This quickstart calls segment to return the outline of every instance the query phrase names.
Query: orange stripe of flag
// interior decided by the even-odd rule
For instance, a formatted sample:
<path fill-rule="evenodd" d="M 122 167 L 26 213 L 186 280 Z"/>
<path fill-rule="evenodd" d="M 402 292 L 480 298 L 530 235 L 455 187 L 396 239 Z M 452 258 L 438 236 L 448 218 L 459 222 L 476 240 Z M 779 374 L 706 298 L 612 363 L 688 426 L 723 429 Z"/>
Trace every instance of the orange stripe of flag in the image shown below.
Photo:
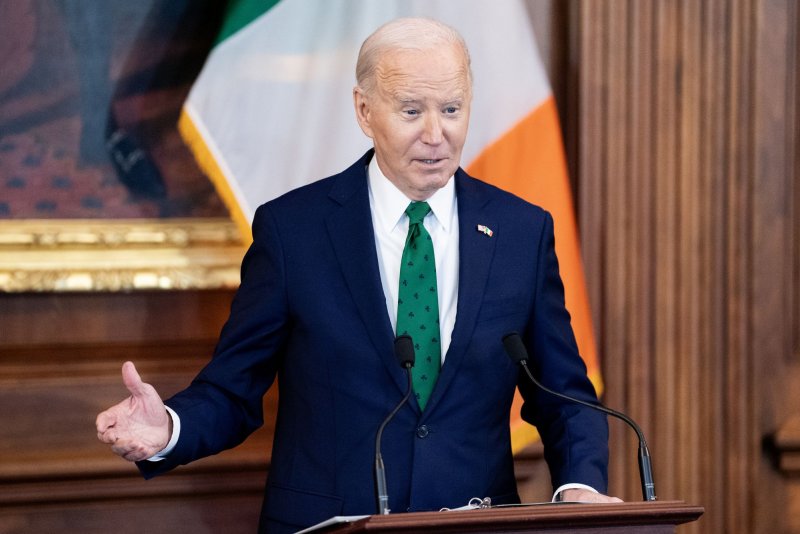
<path fill-rule="evenodd" d="M 485 180 L 549 211 L 553 215 L 556 246 L 560 272 L 565 288 L 565 303 L 570 313 L 577 344 L 595 388 L 600 392 L 602 387 L 587 291 L 583 269 L 571 191 L 563 150 L 555 101 L 551 96 L 497 140 L 482 151 L 467 168 L 468 173 Z M 512 445 L 515 452 L 527 445 L 537 434 L 524 423 L 520 429 L 519 410 L 522 400 L 516 397 L 512 417 Z"/>

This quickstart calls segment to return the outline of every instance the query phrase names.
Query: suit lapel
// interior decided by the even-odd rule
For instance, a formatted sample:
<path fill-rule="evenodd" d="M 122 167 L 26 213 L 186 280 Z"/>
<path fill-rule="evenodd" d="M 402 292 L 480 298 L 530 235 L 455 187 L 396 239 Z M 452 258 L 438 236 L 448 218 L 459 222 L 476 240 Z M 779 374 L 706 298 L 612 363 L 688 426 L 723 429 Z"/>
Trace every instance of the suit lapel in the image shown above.
<path fill-rule="evenodd" d="M 406 390 L 407 380 L 393 353 L 393 336 L 380 277 L 369 201 L 366 168 L 371 156 L 371 152 L 339 176 L 332 187 L 328 196 L 340 206 L 326 220 L 328 232 L 343 275 L 373 345 L 402 393 Z"/>
<path fill-rule="evenodd" d="M 495 239 L 478 230 L 478 225 L 482 225 L 497 231 L 497 223 L 486 208 L 488 199 L 480 193 L 473 180 L 459 168 L 455 176 L 459 221 L 459 273 L 457 314 L 451 341 L 440 375 L 425 412 L 429 413 L 444 395 L 463 361 L 475 326 L 478 313 L 480 309 L 495 249 Z"/>

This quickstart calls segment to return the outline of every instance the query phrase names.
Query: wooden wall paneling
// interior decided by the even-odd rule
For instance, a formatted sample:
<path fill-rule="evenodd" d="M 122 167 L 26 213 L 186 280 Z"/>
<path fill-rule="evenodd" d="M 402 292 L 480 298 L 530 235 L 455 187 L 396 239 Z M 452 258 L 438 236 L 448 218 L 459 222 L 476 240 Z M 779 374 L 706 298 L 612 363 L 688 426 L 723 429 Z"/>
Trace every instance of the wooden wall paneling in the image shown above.
<path fill-rule="evenodd" d="M 724 419 L 726 431 L 720 437 L 727 445 L 724 456 L 726 463 L 726 484 L 723 491 L 724 500 L 712 503 L 724 510 L 724 523 L 720 526 L 735 530 L 738 525 L 749 527 L 751 522 L 749 489 L 752 485 L 749 469 L 752 457 L 749 433 L 741 430 L 752 422 L 751 399 L 753 395 L 748 379 L 750 375 L 748 350 L 750 333 L 748 322 L 748 311 L 751 307 L 749 286 L 751 244 L 748 229 L 751 213 L 749 204 L 750 192 L 750 132 L 752 100 L 750 85 L 751 76 L 752 8 L 752 2 L 738 2 L 731 5 L 729 13 L 729 30 L 730 52 L 727 57 L 729 97 L 726 104 L 728 138 L 726 151 L 728 188 L 726 201 L 728 208 L 725 224 L 728 248 L 725 260 L 728 267 L 725 295 L 728 304 L 726 311 L 727 362 L 721 373 L 725 386 Z"/>
<path fill-rule="evenodd" d="M 133 360 L 143 377 L 165 397 L 184 387 L 210 357 L 232 296 L 230 291 L 158 292 L 71 294 L 21 294 L 0 296 L 0 406 L 4 424 L 0 426 L 0 532 L 178 532 L 253 532 L 257 521 L 269 457 L 277 392 L 272 390 L 265 400 L 265 426 L 238 448 L 179 469 L 169 475 L 145 482 L 132 465 L 117 457 L 95 438 L 94 420 L 97 413 L 127 396 L 119 374 L 122 361 Z"/>
<path fill-rule="evenodd" d="M 654 209 L 652 177 L 654 173 L 652 111 L 654 104 L 651 97 L 654 86 L 654 71 L 652 48 L 654 31 L 653 6 L 648 2 L 629 2 L 629 16 L 627 22 L 630 34 L 629 42 L 640 42 L 640 46 L 629 47 L 626 56 L 629 63 L 628 74 L 626 129 L 625 143 L 627 148 L 625 165 L 630 171 L 627 181 L 627 198 L 623 209 L 626 213 L 626 228 L 629 233 L 625 247 L 632 247 L 639 251 L 642 263 L 638 264 L 626 258 L 626 263 L 629 267 L 628 280 L 626 325 L 627 369 L 625 380 L 630 386 L 627 392 L 627 404 L 634 410 L 633 414 L 642 426 L 652 446 L 655 407 L 650 393 L 653 389 L 653 347 L 652 342 L 654 329 L 652 309 L 654 290 L 652 277 L 654 256 L 654 227 L 650 218 L 645 216 Z M 638 479 L 635 472 L 628 469 L 629 498 L 637 498 Z M 634 450 L 631 446 L 626 452 L 626 463 L 631 464 Z"/>
<path fill-rule="evenodd" d="M 26 511 L 20 508 L 10 512 L 0 509 L 0 530 L 5 534 L 30 534 L 35 533 L 62 534 L 106 534 L 110 532 L 117 534 L 164 534 L 181 533 L 204 534 L 234 533 L 251 534 L 255 532 L 262 495 L 241 495 L 236 491 L 226 491 L 224 485 L 216 495 L 192 494 L 191 487 L 183 490 L 188 497 L 182 500 L 170 498 L 139 498 L 135 500 L 99 500 L 84 503 L 79 506 L 54 504 L 38 505 Z M 213 479 L 220 481 L 218 475 Z"/>
<path fill-rule="evenodd" d="M 787 88 L 794 88 L 793 99 L 787 107 L 787 115 L 793 116 L 793 128 L 789 132 L 787 147 L 787 155 L 791 162 L 789 186 L 791 191 L 789 196 L 793 199 L 790 209 L 787 247 L 792 253 L 791 267 L 793 291 L 791 293 L 791 329 L 793 333 L 790 363 L 792 371 L 790 377 L 792 385 L 800 383 L 800 160 L 800 76 L 797 66 L 800 61 L 800 8 L 796 2 L 790 4 L 788 10 L 788 38 L 792 52 L 788 62 L 791 66 L 788 70 L 790 78 Z M 791 532 L 800 532 L 800 469 L 783 473 L 789 477 L 789 484 L 787 509 L 790 520 L 788 525 Z M 782 428 L 793 424 L 794 450 L 789 453 L 796 458 L 800 455 L 800 388 L 793 387 L 791 391 L 789 406 L 793 407 L 793 412 L 786 423 L 781 424 Z M 796 460 L 795 466 L 800 465 Z"/>
<path fill-rule="evenodd" d="M 575 120 L 568 122 L 578 143 L 570 168 L 577 169 L 582 242 L 606 385 L 606 402 L 623 408 L 644 423 L 654 455 L 659 496 L 706 504 L 706 516 L 688 531 L 761 532 L 787 531 L 786 482 L 775 470 L 761 443 L 790 413 L 800 394 L 788 390 L 800 377 L 798 357 L 798 188 L 798 8 L 796 0 L 607 0 L 569 4 L 576 16 L 573 63 L 578 94 Z M 629 461 L 630 447 L 622 433 L 613 429 L 611 483 L 625 498 L 638 498 L 636 466 Z"/>
<path fill-rule="evenodd" d="M 582 88 L 578 96 L 578 109 L 600 109 L 604 108 L 602 85 L 602 67 L 605 56 L 602 47 L 600 31 L 603 12 L 599 3 L 591 2 L 576 5 L 575 11 L 580 13 L 578 35 L 583 36 L 579 43 L 578 65 L 574 69 L 580 76 L 576 84 Z M 578 201 L 582 231 L 581 245 L 583 254 L 585 270 L 588 279 L 602 280 L 604 271 L 602 260 L 603 238 L 605 234 L 603 226 L 603 212 L 599 203 L 592 201 L 603 197 L 603 182 L 599 179 L 581 179 L 580 184 L 581 193 Z M 578 120 L 578 153 L 576 167 L 580 165 L 580 176 L 597 177 L 601 175 L 603 162 L 603 145 L 602 118 L 600 113 L 579 113 Z M 604 298 L 604 286 L 599 283 L 588 285 L 589 300 L 593 310 L 595 328 L 599 336 L 602 331 L 602 322 L 596 319 L 602 316 L 599 307 Z"/>
<path fill-rule="evenodd" d="M 700 176 L 705 178 L 701 210 L 705 217 L 702 224 L 705 230 L 703 283 L 708 289 L 703 296 L 703 309 L 701 316 L 705 325 L 702 335 L 700 356 L 705 362 L 701 377 L 700 390 L 706 392 L 704 401 L 697 406 L 706 430 L 700 435 L 721 436 L 725 435 L 724 412 L 724 369 L 728 361 L 726 356 L 725 285 L 728 269 L 725 259 L 728 246 L 725 238 L 727 225 L 725 219 L 727 211 L 728 169 L 726 154 L 726 114 L 728 65 L 725 59 L 730 57 L 729 38 L 729 3 L 705 2 L 702 14 L 704 37 L 702 53 L 702 104 L 698 110 L 701 126 Z M 724 523 L 724 508 L 707 501 L 710 496 L 718 495 L 717 500 L 727 500 L 725 479 L 725 457 L 721 454 L 705 454 L 703 460 L 707 474 L 700 481 L 699 493 L 708 504 L 705 515 L 707 523 L 720 525 Z"/>
<path fill-rule="evenodd" d="M 606 92 L 603 84 L 608 82 L 604 77 L 608 55 L 605 49 L 607 44 L 600 30 L 608 23 L 609 15 L 597 2 L 575 4 L 580 13 L 580 34 L 587 37 L 580 41 L 580 63 L 578 84 L 592 89 L 579 92 L 578 109 L 606 110 Z M 582 228 L 582 250 L 587 279 L 603 280 L 607 274 L 604 249 L 607 230 L 603 203 L 595 199 L 605 199 L 607 185 L 602 179 L 588 180 L 580 179 L 580 221 Z M 592 114 L 579 114 L 578 127 L 578 163 L 581 176 L 604 176 L 607 153 L 604 148 L 607 137 L 603 113 L 599 112 Z M 600 340 L 605 338 L 604 314 L 598 307 L 607 297 L 605 284 L 588 284 L 590 303 L 593 307 L 594 325 L 598 342 L 598 350 L 603 368 L 613 365 L 623 366 L 621 360 L 609 361 L 604 359 L 604 347 Z M 625 467 L 617 462 L 611 462 L 609 469 L 610 488 L 613 493 L 623 495 L 623 489 L 612 482 L 624 477 Z M 620 389 L 614 388 L 607 374 L 604 378 L 605 386 L 603 397 L 610 406 L 620 406 Z M 615 446 L 620 429 L 610 424 L 611 450 L 622 453 Z M 619 446 L 627 448 L 623 440 Z M 583 199 L 594 199 L 593 203 Z"/>
<path fill-rule="evenodd" d="M 794 129 L 789 140 L 789 154 L 794 163 L 790 183 L 793 190 L 793 197 L 794 201 L 790 217 L 791 247 L 793 251 L 793 306 L 792 310 L 793 320 L 793 350 L 794 356 L 793 363 L 796 368 L 800 365 L 800 183 L 800 128 L 800 71 L 797 67 L 800 62 L 800 6 L 795 2 L 789 5 L 789 23 L 790 38 L 794 46 L 792 56 L 793 66 L 788 69 L 791 76 L 790 86 L 794 88 L 794 98 L 791 109 L 794 117 Z M 793 405 L 800 406 L 800 391 L 795 391 L 795 395 Z M 800 380 L 799 370 L 795 369 L 794 378 Z"/>
<path fill-rule="evenodd" d="M 609 306 L 601 324 L 601 329 L 605 334 L 602 346 L 605 353 L 620 354 L 620 358 L 614 361 L 618 373 L 626 374 L 630 364 L 625 347 L 628 310 L 626 305 L 628 296 L 625 281 L 629 279 L 628 265 L 625 256 L 616 252 L 624 247 L 628 237 L 627 214 L 625 192 L 628 186 L 627 177 L 616 171 L 625 165 L 627 138 L 614 131 L 617 125 L 625 124 L 627 113 L 627 101 L 624 81 L 628 75 L 628 66 L 624 49 L 627 39 L 627 3 L 619 2 L 610 7 L 606 15 L 606 27 L 609 35 L 604 41 L 602 50 L 606 57 L 605 69 L 607 76 L 603 93 L 602 142 L 605 147 L 602 156 L 603 165 L 600 170 L 604 180 L 604 201 L 602 216 L 606 241 L 606 252 L 602 257 L 604 278 L 609 281 L 604 297 Z M 612 441 L 630 459 L 635 458 L 630 432 L 616 421 L 611 421 Z M 627 484 L 626 495 L 636 495 L 635 485 Z"/>
<path fill-rule="evenodd" d="M 783 424 L 774 437 L 774 443 L 777 455 L 776 464 L 788 482 L 786 514 L 788 519 L 787 532 L 800 532 L 800 415 L 795 414 Z"/>
<path fill-rule="evenodd" d="M 74 293 L 70 294 L 44 293 L 10 294 L 0 295 L 0 316 L 3 320 L 0 331 L 0 347 L 14 345 L 42 345 L 48 343 L 87 343 L 97 341 L 110 341 L 123 342 L 132 340 L 193 339 L 203 336 L 207 339 L 215 340 L 227 315 L 231 291 L 199 291 L 152 292 L 146 291 L 113 294 L 105 293 Z"/>
<path fill-rule="evenodd" d="M 653 92 L 655 144 L 652 149 L 656 157 L 653 178 L 655 204 L 653 213 L 655 257 L 653 274 L 655 291 L 654 310 L 654 374 L 653 391 L 656 410 L 654 414 L 655 431 L 651 433 L 657 446 L 654 452 L 659 469 L 660 493 L 663 499 L 680 493 L 676 459 L 680 453 L 679 447 L 681 422 L 677 420 L 678 403 L 675 398 L 677 383 L 676 355 L 678 348 L 678 332 L 677 317 L 679 282 L 676 270 L 678 255 L 677 245 L 681 228 L 678 218 L 678 132 L 675 115 L 679 112 L 677 59 L 680 50 L 677 32 L 680 11 L 678 2 L 655 2 L 654 54 L 655 72 L 655 86 Z"/>
<path fill-rule="evenodd" d="M 573 68 L 577 72 L 576 85 L 581 88 L 577 96 L 576 112 L 578 119 L 571 123 L 576 127 L 577 155 L 572 166 L 580 174 L 578 198 L 582 253 L 587 280 L 603 280 L 607 275 L 608 268 L 604 252 L 608 229 L 606 223 L 606 210 L 602 201 L 607 195 L 607 183 L 598 177 L 605 176 L 607 153 L 605 146 L 608 137 L 604 117 L 607 106 L 606 100 L 608 79 L 604 76 L 608 61 L 607 43 L 601 30 L 609 23 L 610 15 L 599 2 L 575 2 L 570 6 L 576 14 L 571 18 L 579 25 L 578 54 L 570 56 L 579 63 Z M 604 343 L 606 327 L 602 305 L 608 297 L 605 283 L 588 284 L 589 301 L 592 307 L 599 355 L 604 369 L 616 365 L 619 371 L 625 363 L 620 360 L 606 360 Z M 603 395 L 605 402 L 611 406 L 621 406 L 622 389 L 614 387 L 614 380 L 609 381 L 610 373 L 606 369 L 604 378 L 605 386 Z M 609 467 L 610 491 L 615 494 L 625 495 L 625 488 L 613 482 L 623 479 L 626 469 L 621 463 L 612 461 Z M 612 456 L 621 455 L 627 457 L 627 441 L 617 438 L 624 430 L 612 423 L 610 429 Z M 577 113 L 580 109 L 593 109 L 596 113 Z M 585 175 L 597 179 L 583 179 Z"/>
<path fill-rule="evenodd" d="M 628 316 L 628 286 L 623 282 L 630 279 L 629 265 L 624 255 L 614 252 L 623 249 L 628 238 L 626 191 L 629 185 L 627 177 L 618 173 L 618 169 L 625 165 L 627 136 L 618 136 L 615 127 L 626 123 L 627 107 L 627 92 L 623 82 L 629 74 L 624 47 L 628 38 L 627 3 L 620 2 L 610 7 L 607 17 L 608 37 L 605 41 L 607 88 L 604 94 L 603 141 L 606 147 L 602 174 L 605 178 L 605 196 L 603 220 L 605 230 L 607 249 L 603 257 L 605 277 L 609 282 L 604 296 L 611 312 L 603 317 L 602 330 L 606 333 L 603 345 L 606 352 L 622 355 L 616 362 L 619 373 L 626 375 L 632 363 L 626 350 L 626 325 Z M 613 421 L 615 441 L 625 452 L 627 458 L 634 458 L 630 432 L 617 422 Z M 635 485 L 627 485 L 627 495 L 635 495 Z M 626 401 L 629 391 L 624 391 Z"/>
<path fill-rule="evenodd" d="M 702 267 L 708 259 L 703 256 L 702 246 L 706 240 L 701 207 L 705 177 L 700 174 L 700 147 L 706 141 L 700 137 L 700 122 L 702 67 L 701 40 L 703 35 L 702 2 L 685 2 L 680 13 L 679 28 L 679 56 L 676 67 L 679 74 L 679 112 L 678 199 L 678 219 L 680 227 L 677 246 L 679 258 L 677 268 L 679 284 L 679 301 L 677 311 L 677 388 L 676 395 L 684 401 L 679 404 L 676 416 L 676 426 L 679 430 L 679 447 L 681 451 L 699 451 L 701 433 L 708 423 L 698 408 L 708 403 L 707 392 L 699 389 L 699 378 L 705 368 L 700 349 L 701 333 L 707 330 L 700 308 L 701 297 Z M 679 486 L 690 495 L 703 495 L 699 489 L 704 477 L 697 477 L 704 454 L 687 454 L 679 464 Z"/>
<path fill-rule="evenodd" d="M 755 446 L 760 447 L 762 437 L 771 434 L 797 409 L 787 405 L 792 333 L 791 316 L 791 257 L 789 218 L 791 207 L 791 180 L 793 168 L 792 152 L 797 149 L 786 142 L 793 137 L 795 123 L 791 116 L 793 99 L 796 92 L 789 84 L 793 79 L 790 73 L 797 68 L 794 45 L 789 42 L 792 0 L 763 0 L 756 4 L 755 16 L 758 28 L 754 46 L 754 83 L 755 112 L 753 128 L 753 222 L 751 228 L 753 239 L 752 326 L 753 390 L 759 393 L 753 421 Z M 786 490 L 770 495 L 760 492 L 755 495 L 756 513 L 762 518 L 758 528 L 765 532 L 773 532 L 783 527 L 783 514 L 774 514 L 775 510 L 787 507 Z M 771 467 L 771 459 L 762 454 L 753 459 L 753 476 L 759 488 L 785 487 L 781 475 Z"/>

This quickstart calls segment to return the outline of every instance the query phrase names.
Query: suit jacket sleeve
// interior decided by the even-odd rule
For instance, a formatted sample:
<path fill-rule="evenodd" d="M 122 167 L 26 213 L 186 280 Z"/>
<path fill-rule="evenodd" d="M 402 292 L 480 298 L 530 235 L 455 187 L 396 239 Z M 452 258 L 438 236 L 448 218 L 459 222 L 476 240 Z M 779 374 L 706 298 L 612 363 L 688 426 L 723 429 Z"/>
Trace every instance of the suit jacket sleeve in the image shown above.
<path fill-rule="evenodd" d="M 554 489 L 566 483 L 584 483 L 602 492 L 607 492 L 608 432 L 606 415 L 558 398 L 536 388 L 524 374 L 520 372 L 519 387 L 525 401 L 522 408 L 523 419 L 536 426 L 541 435 Z M 538 261 L 534 305 L 532 316 L 524 335 L 534 373 L 541 382 L 552 389 L 589 402 L 597 402 L 596 392 L 587 375 L 585 365 L 579 354 L 564 301 L 564 292 L 556 256 L 552 217 L 547 212 L 539 242 Z"/>
<path fill-rule="evenodd" d="M 137 464 L 144 477 L 150 478 L 173 468 L 238 445 L 251 433 L 263 424 L 262 397 L 274 381 L 287 334 L 287 311 L 284 262 L 279 238 L 268 207 L 262 206 L 255 214 L 253 226 L 254 240 L 243 260 L 241 274 L 242 281 L 231 306 L 231 313 L 223 329 L 212 359 L 187 388 L 164 402 L 179 414 L 182 424 L 181 435 L 174 450 L 164 460 L 157 462 L 142 461 Z"/>

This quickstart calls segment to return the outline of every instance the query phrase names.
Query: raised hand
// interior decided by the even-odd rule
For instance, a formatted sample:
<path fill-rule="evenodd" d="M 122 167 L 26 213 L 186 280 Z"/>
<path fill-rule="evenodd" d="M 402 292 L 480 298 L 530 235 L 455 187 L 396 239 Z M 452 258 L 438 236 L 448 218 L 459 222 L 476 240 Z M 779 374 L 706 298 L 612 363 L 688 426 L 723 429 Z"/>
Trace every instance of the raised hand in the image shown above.
<path fill-rule="evenodd" d="M 133 363 L 125 362 L 122 367 L 123 382 L 131 395 L 120 403 L 99 414 L 96 419 L 97 435 L 101 442 L 110 444 L 113 452 L 129 461 L 139 461 L 150 457 L 162 450 L 168 444 L 172 431 L 172 422 L 160 397 L 153 386 L 142 381 Z"/>

